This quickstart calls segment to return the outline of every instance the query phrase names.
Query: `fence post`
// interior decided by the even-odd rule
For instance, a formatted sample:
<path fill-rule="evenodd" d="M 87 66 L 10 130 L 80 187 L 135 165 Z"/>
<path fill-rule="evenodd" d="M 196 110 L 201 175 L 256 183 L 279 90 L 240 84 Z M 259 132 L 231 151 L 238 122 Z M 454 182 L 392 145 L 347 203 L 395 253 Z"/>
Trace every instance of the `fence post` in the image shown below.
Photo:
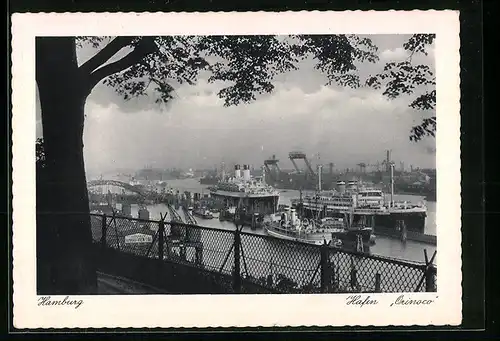
<path fill-rule="evenodd" d="M 432 292 L 436 291 L 435 285 L 435 273 L 436 269 L 432 266 L 428 266 L 426 271 L 425 274 L 425 278 L 426 286 L 425 284 L 426 292 Z"/>
<path fill-rule="evenodd" d="M 237 227 L 234 233 L 234 257 L 233 288 L 234 292 L 239 293 L 241 290 L 241 282 L 240 251 L 241 239 L 240 232 Z"/>
<path fill-rule="evenodd" d="M 381 275 L 380 273 L 376 273 L 375 276 L 375 291 L 376 293 L 380 293 L 381 291 L 381 287 L 380 289 L 381 283 Z"/>
<path fill-rule="evenodd" d="M 329 285 L 328 285 L 330 278 L 330 274 L 328 260 L 329 260 L 328 247 L 326 243 L 326 242 L 320 246 L 320 260 L 321 276 L 320 280 L 321 286 L 321 292 L 324 293 L 328 292 L 328 289 Z"/>
<path fill-rule="evenodd" d="M 356 288 L 356 290 L 358 286 L 357 279 L 357 269 L 353 268 L 352 270 L 351 268 L 351 288 Z"/>
<path fill-rule="evenodd" d="M 203 265 L 203 243 L 202 245 L 201 243 L 197 245 L 195 249 L 195 261 L 197 265 Z"/>
<path fill-rule="evenodd" d="M 165 230 L 164 223 L 163 221 L 159 221 L 158 234 L 158 258 L 161 260 L 165 259 L 164 258 L 164 232 Z"/>
<path fill-rule="evenodd" d="M 104 249 L 106 247 L 107 229 L 107 218 L 106 214 L 103 214 L 102 219 L 102 228 L 101 233 L 102 231 L 101 238 L 101 244 Z"/>

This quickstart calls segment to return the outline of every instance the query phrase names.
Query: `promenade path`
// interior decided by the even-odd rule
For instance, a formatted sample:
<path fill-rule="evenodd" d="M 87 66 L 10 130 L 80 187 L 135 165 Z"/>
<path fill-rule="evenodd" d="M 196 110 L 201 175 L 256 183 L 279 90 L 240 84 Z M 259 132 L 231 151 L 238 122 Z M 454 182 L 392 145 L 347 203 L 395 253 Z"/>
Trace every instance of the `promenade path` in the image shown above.
<path fill-rule="evenodd" d="M 122 277 L 114 276 L 98 272 L 98 294 L 103 295 L 110 295 L 115 294 L 115 295 L 138 294 L 165 294 L 165 292 L 153 287 Z"/>

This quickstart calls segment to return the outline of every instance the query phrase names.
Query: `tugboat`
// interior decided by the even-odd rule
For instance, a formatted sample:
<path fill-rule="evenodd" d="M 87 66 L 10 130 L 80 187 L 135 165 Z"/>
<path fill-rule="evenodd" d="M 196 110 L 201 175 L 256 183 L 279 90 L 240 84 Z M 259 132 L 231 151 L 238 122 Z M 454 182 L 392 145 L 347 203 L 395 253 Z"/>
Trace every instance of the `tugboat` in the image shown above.
<path fill-rule="evenodd" d="M 209 210 L 205 207 L 200 207 L 198 208 L 193 210 L 193 215 L 204 219 L 213 219 L 214 217 L 211 211 Z"/>
<path fill-rule="evenodd" d="M 339 232 L 340 228 L 336 227 L 317 226 L 314 220 L 302 220 L 298 218 L 295 209 L 287 207 L 284 212 L 270 215 L 264 219 L 263 225 L 265 232 L 271 236 L 282 239 L 291 240 L 317 245 L 321 245 L 325 243 L 338 247 L 342 246 L 342 241 L 334 235 L 334 232 Z"/>

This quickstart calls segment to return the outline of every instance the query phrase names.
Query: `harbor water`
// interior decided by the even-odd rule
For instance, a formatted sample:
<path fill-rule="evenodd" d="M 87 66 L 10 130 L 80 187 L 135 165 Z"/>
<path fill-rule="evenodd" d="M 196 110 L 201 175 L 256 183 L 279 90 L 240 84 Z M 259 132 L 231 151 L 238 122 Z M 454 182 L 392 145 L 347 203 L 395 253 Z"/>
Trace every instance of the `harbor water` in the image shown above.
<path fill-rule="evenodd" d="M 429 256 L 430 258 L 436 249 L 435 245 L 426 244 L 413 241 L 409 241 L 402 243 L 399 239 L 395 239 L 381 236 L 376 236 L 376 244 L 370 247 L 370 253 L 376 255 L 419 262 L 424 262 L 424 248 Z M 395 195 L 394 199 L 399 201 L 420 202 L 425 202 L 427 209 L 427 215 L 424 233 L 431 235 L 436 235 L 436 202 L 426 202 L 424 197 L 412 195 Z M 204 193 L 209 194 L 208 185 L 203 185 L 199 183 L 198 179 L 191 178 L 189 179 L 168 180 L 167 188 L 172 188 L 181 191 L 188 191 L 196 193 Z M 199 226 L 218 228 L 229 230 L 235 230 L 235 225 L 230 222 L 222 222 L 217 219 L 204 219 L 196 217 L 197 222 Z M 168 210 L 167 206 L 163 204 L 146 206 L 150 213 L 150 219 L 155 220 L 159 219 L 161 214 L 165 214 Z M 280 190 L 280 203 L 285 205 L 290 204 L 290 200 L 300 196 L 299 191 L 293 190 Z M 264 230 L 260 229 L 253 231 L 248 227 L 244 227 L 243 231 L 256 234 L 264 234 Z M 132 216 L 137 218 L 138 212 L 138 205 L 132 205 Z M 181 217 L 184 217 L 183 213 L 179 212 Z M 434 263 L 436 263 L 437 254 Z"/>

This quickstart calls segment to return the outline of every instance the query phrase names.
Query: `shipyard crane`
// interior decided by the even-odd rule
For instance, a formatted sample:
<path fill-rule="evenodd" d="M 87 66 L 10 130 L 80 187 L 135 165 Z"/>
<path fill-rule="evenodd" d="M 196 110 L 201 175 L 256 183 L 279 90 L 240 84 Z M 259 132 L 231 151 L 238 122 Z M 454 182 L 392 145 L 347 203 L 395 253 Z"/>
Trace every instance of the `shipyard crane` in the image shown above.
<path fill-rule="evenodd" d="M 334 164 L 335 163 L 331 162 L 329 164 L 329 171 L 330 175 L 333 175 L 334 169 Z"/>
<path fill-rule="evenodd" d="M 268 174 L 269 174 L 274 178 L 274 176 L 272 171 L 271 168 L 276 171 L 274 173 L 278 173 L 277 174 L 281 173 L 281 170 L 278 164 L 279 160 L 278 159 L 277 160 L 275 155 L 273 155 L 272 158 L 268 159 L 264 161 L 264 165 L 266 169 Z M 277 180 L 278 179 L 273 179 L 273 180 Z"/>
<path fill-rule="evenodd" d="M 385 165 L 386 171 L 389 172 L 390 172 L 392 162 L 393 163 L 394 163 L 391 159 L 391 150 L 386 150 L 386 158 L 383 162 L 382 160 L 382 165 Z"/>
<path fill-rule="evenodd" d="M 297 165 L 295 161 L 295 160 L 300 159 L 304 160 L 305 163 L 307 167 L 307 171 L 313 176 L 315 176 L 316 175 L 308 159 L 307 158 L 305 153 L 296 151 L 294 152 L 290 152 L 289 154 L 289 158 L 292 162 L 295 168 L 298 173 L 302 173 L 300 169 Z"/>
<path fill-rule="evenodd" d="M 361 173 L 366 173 L 366 170 L 367 164 L 362 162 L 360 163 L 357 164 L 357 165 L 359 168 Z"/>

